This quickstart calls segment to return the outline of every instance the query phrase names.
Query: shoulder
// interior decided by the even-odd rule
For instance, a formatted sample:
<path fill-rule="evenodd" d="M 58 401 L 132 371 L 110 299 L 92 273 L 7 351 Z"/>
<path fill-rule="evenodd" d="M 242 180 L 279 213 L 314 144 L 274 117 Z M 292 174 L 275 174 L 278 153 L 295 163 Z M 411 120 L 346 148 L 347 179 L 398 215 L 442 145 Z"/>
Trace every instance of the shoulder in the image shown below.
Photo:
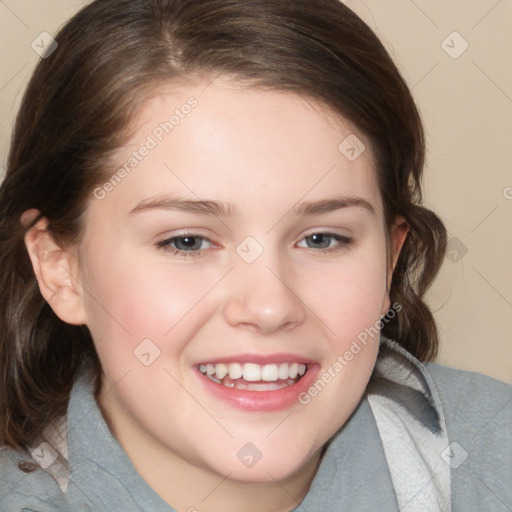
<path fill-rule="evenodd" d="M 457 370 L 434 364 L 427 364 L 427 369 L 433 380 L 439 396 L 445 418 L 449 444 L 440 456 L 451 466 L 453 500 L 468 510 L 508 510 L 512 502 L 512 489 L 510 485 L 510 476 L 512 472 L 512 439 L 510 435 L 512 424 L 512 386 L 487 376 L 472 372 Z"/>
<path fill-rule="evenodd" d="M 459 430 L 466 430 L 470 433 L 477 434 L 482 428 L 495 429 L 506 425 L 509 427 L 512 420 L 512 386 L 487 376 L 478 373 L 454 369 L 433 363 L 425 365 L 433 380 L 439 395 L 446 417 L 447 422 Z"/>
<path fill-rule="evenodd" d="M 31 458 L 30 454 L 22 450 L 16 450 L 6 447 L 0 447 L 0 511 L 5 512 L 18 512 L 26 510 L 37 512 L 63 512 L 69 510 L 66 504 L 64 495 L 54 480 Z"/>

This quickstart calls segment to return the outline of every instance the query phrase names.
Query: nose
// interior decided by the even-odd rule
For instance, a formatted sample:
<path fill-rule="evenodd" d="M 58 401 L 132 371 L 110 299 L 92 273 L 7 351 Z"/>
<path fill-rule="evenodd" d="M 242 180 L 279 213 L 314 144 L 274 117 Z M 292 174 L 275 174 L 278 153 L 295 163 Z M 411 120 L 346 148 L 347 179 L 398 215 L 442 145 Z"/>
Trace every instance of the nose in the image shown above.
<path fill-rule="evenodd" d="M 282 265 L 273 264 L 272 268 L 268 265 L 269 261 L 262 258 L 256 262 L 251 264 L 243 262 L 230 275 L 228 295 L 223 311 L 226 322 L 232 326 L 266 334 L 290 330 L 302 324 L 306 317 L 306 308 L 299 295 L 299 291 L 293 289 L 293 276 L 286 272 Z"/>

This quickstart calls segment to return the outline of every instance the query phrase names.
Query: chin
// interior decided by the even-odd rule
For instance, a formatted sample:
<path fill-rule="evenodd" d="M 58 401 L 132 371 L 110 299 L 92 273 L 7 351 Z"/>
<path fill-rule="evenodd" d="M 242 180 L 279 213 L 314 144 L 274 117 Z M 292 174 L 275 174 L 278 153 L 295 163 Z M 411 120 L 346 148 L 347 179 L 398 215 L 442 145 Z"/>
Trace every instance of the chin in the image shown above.
<path fill-rule="evenodd" d="M 285 451 L 281 451 L 277 448 L 268 447 L 266 450 L 268 454 L 258 453 L 253 445 L 246 444 L 238 453 L 235 461 L 231 458 L 227 460 L 211 462 L 210 469 L 234 481 L 250 483 L 274 484 L 278 481 L 284 481 L 292 477 L 306 468 L 309 464 L 316 465 L 317 457 L 315 453 L 309 457 L 305 457 L 303 452 L 298 456 L 289 456 Z M 292 451 L 297 452 L 298 448 L 294 446 Z"/>

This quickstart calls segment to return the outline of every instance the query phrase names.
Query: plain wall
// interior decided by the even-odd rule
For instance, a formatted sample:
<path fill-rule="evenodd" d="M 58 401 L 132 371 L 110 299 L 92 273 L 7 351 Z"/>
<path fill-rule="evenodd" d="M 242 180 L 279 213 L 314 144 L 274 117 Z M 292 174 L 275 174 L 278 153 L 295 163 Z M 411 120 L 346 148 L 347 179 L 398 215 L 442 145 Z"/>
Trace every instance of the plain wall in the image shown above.
<path fill-rule="evenodd" d="M 438 362 L 453 367 L 477 371 L 512 383 L 512 202 L 512 70 L 510 54 L 512 49 L 512 0 L 346 0 L 348 4 L 375 30 L 391 53 L 412 90 L 424 120 L 427 134 L 428 152 L 425 185 L 425 203 L 442 217 L 449 232 L 449 251 L 442 269 L 428 297 L 440 328 L 442 344 Z M 40 57 L 32 48 L 32 43 L 40 41 L 42 31 L 55 35 L 59 27 L 86 2 L 66 0 L 4 0 L 0 5 L 0 166 L 5 166 L 12 124 L 23 92 L 32 70 Z"/>

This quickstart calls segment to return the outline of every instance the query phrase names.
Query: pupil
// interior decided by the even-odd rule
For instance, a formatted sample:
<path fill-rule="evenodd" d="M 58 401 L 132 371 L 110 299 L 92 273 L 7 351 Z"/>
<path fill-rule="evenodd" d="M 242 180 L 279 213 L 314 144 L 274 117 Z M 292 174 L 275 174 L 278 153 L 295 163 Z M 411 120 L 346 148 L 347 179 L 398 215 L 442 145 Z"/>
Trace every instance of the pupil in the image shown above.
<path fill-rule="evenodd" d="M 191 248 L 197 249 L 201 245 L 201 241 L 196 237 L 190 237 L 186 236 L 188 237 L 183 237 L 176 240 L 176 247 L 179 249 L 193 249 Z"/>
<path fill-rule="evenodd" d="M 309 237 L 312 243 L 312 245 L 317 245 L 315 246 L 325 248 L 329 247 L 329 241 L 330 243 L 329 237 L 324 235 L 325 234 L 314 234 Z"/>

